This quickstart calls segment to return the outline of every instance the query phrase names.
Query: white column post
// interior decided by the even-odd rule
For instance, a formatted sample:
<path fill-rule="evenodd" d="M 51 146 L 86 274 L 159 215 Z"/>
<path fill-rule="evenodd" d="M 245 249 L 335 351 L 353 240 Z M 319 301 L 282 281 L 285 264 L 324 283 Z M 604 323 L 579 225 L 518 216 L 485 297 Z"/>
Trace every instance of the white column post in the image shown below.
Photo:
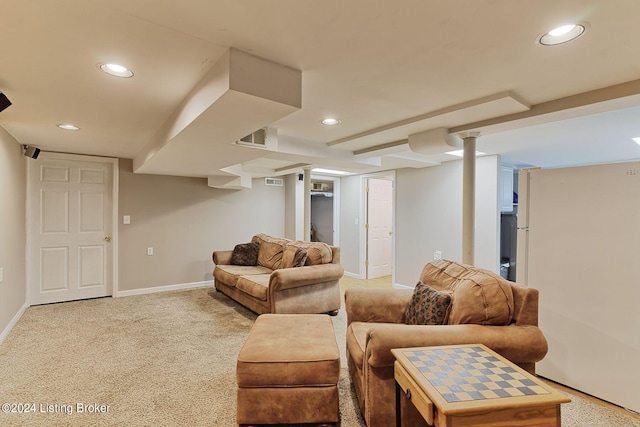
<path fill-rule="evenodd" d="M 462 208 L 463 212 L 462 237 L 462 262 L 470 265 L 474 265 L 475 235 L 475 198 L 476 152 L 476 140 L 479 132 L 469 132 L 462 135 L 463 143 L 463 204 Z"/>
<path fill-rule="evenodd" d="M 303 168 L 304 174 L 304 232 L 303 241 L 310 241 L 311 239 L 311 186 L 311 169 L 312 168 L 308 167 Z"/>

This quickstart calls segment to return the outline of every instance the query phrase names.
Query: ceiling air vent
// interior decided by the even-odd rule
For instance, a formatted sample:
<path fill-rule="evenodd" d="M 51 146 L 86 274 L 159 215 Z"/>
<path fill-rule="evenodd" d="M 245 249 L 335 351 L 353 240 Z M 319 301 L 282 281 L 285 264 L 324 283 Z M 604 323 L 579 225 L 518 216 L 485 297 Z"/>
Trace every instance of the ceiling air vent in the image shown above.
<path fill-rule="evenodd" d="M 283 186 L 283 179 L 279 178 L 265 178 L 265 185 L 270 186 Z"/>
<path fill-rule="evenodd" d="M 251 146 L 259 148 L 266 148 L 266 142 L 267 138 L 266 133 L 266 129 L 260 129 L 244 137 L 236 142 L 241 145 Z"/>

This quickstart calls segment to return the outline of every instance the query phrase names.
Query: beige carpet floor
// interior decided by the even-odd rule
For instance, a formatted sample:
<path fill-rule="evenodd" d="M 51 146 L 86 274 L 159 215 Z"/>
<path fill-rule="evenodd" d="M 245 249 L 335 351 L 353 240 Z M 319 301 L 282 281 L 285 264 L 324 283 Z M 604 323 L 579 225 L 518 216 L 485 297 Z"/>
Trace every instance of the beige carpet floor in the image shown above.
<path fill-rule="evenodd" d="M 0 403 L 4 405 L 0 417 L 1 426 L 235 426 L 235 361 L 256 315 L 210 288 L 201 289 L 117 298 L 107 298 L 31 307 L 24 314 L 0 348 Z M 601 407 L 577 396 L 569 395 L 574 401 L 562 407 L 563 426 L 640 426 L 640 418 Z M 340 380 L 340 401 L 341 425 L 347 427 L 363 426 L 347 373 L 344 352 L 346 317 L 343 309 L 339 315 L 332 318 L 341 350 L 343 367 Z M 9 408 L 28 412 L 3 412 L 8 408 L 5 404 L 16 404 Z"/>

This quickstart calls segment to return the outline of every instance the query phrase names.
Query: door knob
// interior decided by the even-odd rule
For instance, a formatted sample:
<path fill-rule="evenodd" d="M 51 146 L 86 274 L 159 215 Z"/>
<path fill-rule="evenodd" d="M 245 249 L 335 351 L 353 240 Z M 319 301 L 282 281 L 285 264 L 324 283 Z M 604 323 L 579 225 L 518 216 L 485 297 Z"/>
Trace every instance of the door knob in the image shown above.
<path fill-rule="evenodd" d="M 106 242 L 110 242 L 111 241 L 111 237 L 110 235 L 106 235 L 104 238 L 104 239 Z"/>

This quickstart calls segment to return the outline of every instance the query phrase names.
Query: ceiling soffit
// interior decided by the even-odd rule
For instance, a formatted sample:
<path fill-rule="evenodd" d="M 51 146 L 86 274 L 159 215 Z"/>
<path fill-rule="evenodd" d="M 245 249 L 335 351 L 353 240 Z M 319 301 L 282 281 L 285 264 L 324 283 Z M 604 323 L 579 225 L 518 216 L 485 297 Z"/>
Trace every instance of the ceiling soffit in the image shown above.
<path fill-rule="evenodd" d="M 213 168 L 219 170 L 239 162 L 262 156 L 265 150 L 246 148 L 234 144 L 239 139 L 301 108 L 302 104 L 302 72 L 297 70 L 266 60 L 232 48 L 222 56 L 150 142 L 134 159 L 134 172 L 145 173 L 181 174 L 172 170 L 179 163 L 191 165 L 190 176 L 208 176 Z"/>

